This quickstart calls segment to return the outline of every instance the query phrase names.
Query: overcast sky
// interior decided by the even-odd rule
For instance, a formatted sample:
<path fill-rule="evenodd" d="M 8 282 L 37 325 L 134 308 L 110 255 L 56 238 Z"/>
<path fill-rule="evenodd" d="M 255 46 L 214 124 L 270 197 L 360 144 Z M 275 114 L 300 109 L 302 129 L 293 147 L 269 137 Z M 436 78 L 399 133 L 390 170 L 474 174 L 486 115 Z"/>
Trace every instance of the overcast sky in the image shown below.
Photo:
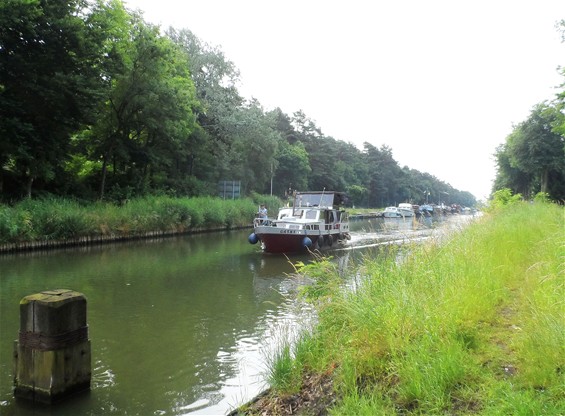
<path fill-rule="evenodd" d="M 554 98 L 558 87 L 564 80 L 556 68 L 565 64 L 565 47 L 554 24 L 565 18 L 565 0 L 410 0 L 386 1 L 278 0 L 124 0 L 125 7 L 144 11 L 145 20 L 162 26 L 189 29 L 202 40 L 221 49 L 241 72 L 240 92 L 247 98 L 254 97 L 268 110 L 279 107 L 289 115 L 300 109 L 320 127 L 324 135 L 356 144 L 361 150 L 364 141 L 376 146 L 389 145 L 398 164 L 430 173 L 458 189 L 471 192 L 481 200 L 489 195 L 496 170 L 493 154 L 515 125 L 526 119 L 535 104 Z"/>

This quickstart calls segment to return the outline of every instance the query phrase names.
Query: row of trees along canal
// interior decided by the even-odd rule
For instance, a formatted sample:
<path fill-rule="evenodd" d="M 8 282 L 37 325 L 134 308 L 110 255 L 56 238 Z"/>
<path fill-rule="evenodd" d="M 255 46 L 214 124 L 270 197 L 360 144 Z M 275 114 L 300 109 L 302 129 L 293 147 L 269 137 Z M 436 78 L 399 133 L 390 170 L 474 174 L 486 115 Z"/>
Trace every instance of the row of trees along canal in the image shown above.
<path fill-rule="evenodd" d="M 139 13 L 125 9 L 121 2 L 102 0 L 101 1 L 1 2 L 0 10 L 0 196 L 5 201 L 45 194 L 65 195 L 87 200 L 101 199 L 120 200 L 138 196 L 165 192 L 174 196 L 215 195 L 218 180 L 240 180 L 245 194 L 273 192 L 281 197 L 287 189 L 331 189 L 348 191 L 357 206 L 382 207 L 404 201 L 417 203 L 443 201 L 472 207 L 476 201 L 472 194 L 457 189 L 427 173 L 399 166 L 388 146 L 376 147 L 366 142 L 362 150 L 351 144 L 323 135 L 321 129 L 300 110 L 289 116 L 278 109 L 266 112 L 257 100 L 244 100 L 237 89 L 238 70 L 219 48 L 208 45 L 188 30 L 169 29 L 164 35 L 158 27 L 148 24 Z"/>

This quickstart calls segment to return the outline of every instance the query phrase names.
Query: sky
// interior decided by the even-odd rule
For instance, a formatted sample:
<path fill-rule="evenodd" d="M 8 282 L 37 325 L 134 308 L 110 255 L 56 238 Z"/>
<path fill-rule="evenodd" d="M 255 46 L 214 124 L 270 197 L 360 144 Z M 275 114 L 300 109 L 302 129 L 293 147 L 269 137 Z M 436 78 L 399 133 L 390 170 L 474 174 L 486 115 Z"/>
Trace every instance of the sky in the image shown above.
<path fill-rule="evenodd" d="M 246 98 L 256 98 L 266 110 L 281 108 L 288 116 L 301 109 L 318 126 L 324 135 L 355 144 L 361 150 L 365 141 L 376 147 L 387 145 L 400 165 L 428 173 L 462 191 L 470 192 L 479 199 L 488 199 L 496 173 L 495 152 L 516 125 L 527 119 L 534 105 L 554 98 L 565 78 L 558 72 L 558 66 L 565 66 L 565 46 L 555 24 L 565 18 L 565 0 L 341 0 L 123 0 L 126 8 L 143 10 L 145 20 L 165 28 L 189 29 L 204 42 L 221 49 L 241 72 L 239 91 Z"/>

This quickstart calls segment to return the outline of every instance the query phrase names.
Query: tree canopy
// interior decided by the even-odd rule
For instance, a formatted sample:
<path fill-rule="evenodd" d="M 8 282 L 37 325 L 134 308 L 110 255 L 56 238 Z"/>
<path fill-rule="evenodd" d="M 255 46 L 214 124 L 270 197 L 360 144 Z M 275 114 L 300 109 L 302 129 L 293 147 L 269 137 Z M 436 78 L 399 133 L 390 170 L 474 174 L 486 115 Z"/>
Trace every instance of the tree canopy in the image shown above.
<path fill-rule="evenodd" d="M 433 202 L 473 206 L 476 201 L 472 194 L 457 189 L 430 174 L 399 166 L 387 144 L 374 145 L 374 137 L 360 149 L 352 144 L 324 135 L 321 128 L 301 110 L 290 115 L 277 108 L 268 111 L 256 100 L 244 99 L 238 91 L 239 71 L 219 48 L 209 45 L 187 29 L 169 29 L 165 32 L 145 21 L 139 12 L 126 9 L 120 0 L 5 0 L 0 5 L 0 200 L 11 201 L 33 195 L 58 194 L 85 200 L 106 199 L 119 200 L 152 193 L 164 193 L 180 196 L 215 195 L 219 180 L 241 180 L 243 193 L 271 193 L 282 196 L 293 190 L 347 190 L 356 206 L 379 207 L 406 202 L 418 203 Z M 547 157 L 546 140 L 549 147 L 556 146 L 562 133 L 546 131 L 549 124 L 553 127 L 562 113 L 556 105 L 553 115 L 540 110 L 535 123 L 526 124 L 501 151 L 500 158 L 508 166 L 507 177 L 513 168 L 550 191 L 561 167 L 558 158 Z M 524 145 L 529 134 L 541 135 L 535 164 L 522 154 L 533 150 Z"/>
<path fill-rule="evenodd" d="M 534 105 L 528 118 L 514 127 L 512 132 L 507 136 L 506 141 L 497 148 L 495 155 L 498 169 L 492 193 L 506 189 L 530 199 L 540 192 L 552 199 L 561 202 L 565 201 L 565 66 L 558 69 L 564 79 L 553 101 L 540 103 Z M 561 35 L 562 43 L 565 43 L 565 19 L 555 25 Z"/>
<path fill-rule="evenodd" d="M 563 124 L 563 114 L 553 105 L 543 103 L 535 106 L 532 110 L 528 119 L 515 126 L 511 134 L 506 138 L 506 142 L 497 149 L 496 155 L 498 166 L 498 171 L 495 183 L 495 190 L 507 188 L 528 198 L 533 197 L 537 192 L 542 192 L 557 200 L 565 200 L 565 138 L 561 132 Z"/>

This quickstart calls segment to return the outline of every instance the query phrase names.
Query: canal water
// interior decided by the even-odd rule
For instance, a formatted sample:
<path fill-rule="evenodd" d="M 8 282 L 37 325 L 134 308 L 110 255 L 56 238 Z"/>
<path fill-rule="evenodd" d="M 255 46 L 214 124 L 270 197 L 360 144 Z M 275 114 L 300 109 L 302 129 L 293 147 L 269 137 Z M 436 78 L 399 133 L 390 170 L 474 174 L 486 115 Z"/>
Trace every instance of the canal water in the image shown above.
<path fill-rule="evenodd" d="M 297 281 L 292 275 L 294 261 L 309 261 L 310 255 L 288 257 L 262 254 L 258 245 L 250 245 L 247 241 L 249 229 L 80 248 L 7 255 L 0 255 L 0 415 L 26 415 L 222 415 L 252 398 L 266 388 L 265 373 L 269 359 L 280 342 L 294 336 L 311 315 L 307 306 L 296 299 Z M 19 334 L 19 302 L 23 297 L 49 289 L 70 289 L 83 293 L 87 299 L 87 318 L 92 349 L 92 387 L 89 393 L 79 395 L 53 407 L 36 406 L 13 399 L 13 342 Z M 352 223 L 352 241 L 358 250 L 341 250 L 330 253 L 339 261 L 345 262 L 388 240 L 426 237 L 435 229 L 411 221 L 393 220 L 371 220 Z"/>

